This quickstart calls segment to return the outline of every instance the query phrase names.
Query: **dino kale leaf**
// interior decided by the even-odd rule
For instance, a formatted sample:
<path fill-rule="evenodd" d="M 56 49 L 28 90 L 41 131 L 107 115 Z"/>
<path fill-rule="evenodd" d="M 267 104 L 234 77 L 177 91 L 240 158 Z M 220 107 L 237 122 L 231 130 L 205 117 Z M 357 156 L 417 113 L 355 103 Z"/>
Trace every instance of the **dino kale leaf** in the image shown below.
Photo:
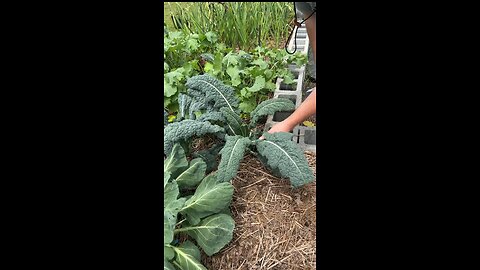
<path fill-rule="evenodd" d="M 234 89 L 232 87 L 225 85 L 220 81 L 208 74 L 205 74 L 192 77 L 188 79 L 186 85 L 189 89 L 188 90 L 189 94 L 194 94 L 194 92 L 202 93 L 205 98 L 206 103 L 213 102 L 213 108 L 217 110 L 223 107 L 227 107 L 229 109 L 234 113 L 238 107 L 238 101 L 235 95 Z"/>
<path fill-rule="evenodd" d="M 198 118 L 195 120 L 200 121 L 205 121 L 214 122 L 216 121 L 224 123 L 226 120 L 222 113 L 220 112 L 208 112 L 204 114 L 203 114 Z"/>
<path fill-rule="evenodd" d="M 308 165 L 308 162 L 303 153 L 294 142 L 291 141 L 293 134 L 281 132 L 272 134 L 264 133 L 265 140 L 260 140 L 256 142 L 256 147 L 259 154 L 267 160 L 267 164 L 271 169 L 276 170 L 280 173 L 282 177 L 289 178 L 293 187 L 298 187 L 313 181 L 314 177 Z"/>
<path fill-rule="evenodd" d="M 291 100 L 283 98 L 273 98 L 275 99 L 270 99 L 262 102 L 252 111 L 251 116 L 252 117 L 250 125 L 254 126 L 261 116 L 270 115 L 271 115 L 278 111 L 290 111 L 295 109 L 295 105 Z"/>
<path fill-rule="evenodd" d="M 239 136 L 230 136 L 226 135 L 226 143 L 224 147 L 220 152 L 222 156 L 218 169 L 217 174 L 217 180 L 220 182 L 225 182 L 229 181 L 235 177 L 238 169 L 240 165 L 240 162 L 243 158 L 245 150 L 250 144 L 250 139 L 245 137 Z"/>
<path fill-rule="evenodd" d="M 232 135 L 238 135 L 247 136 L 246 133 L 247 133 L 245 129 L 242 125 L 242 121 L 240 117 L 239 117 L 237 113 L 233 112 L 227 108 L 224 107 L 220 109 L 220 110 L 224 117 L 225 117 L 227 126 L 226 129 L 232 133 Z"/>
<path fill-rule="evenodd" d="M 179 114 L 182 119 L 185 119 L 188 112 L 188 119 L 194 120 L 196 119 L 195 112 L 199 111 L 203 109 L 206 109 L 206 104 L 204 100 L 205 99 L 190 96 L 182 93 L 178 95 L 179 110 Z"/>
<path fill-rule="evenodd" d="M 215 214 L 204 219 L 197 225 L 193 226 L 188 223 L 189 222 L 185 223 L 181 230 L 187 232 L 188 235 L 195 239 L 197 243 L 203 250 L 208 256 L 210 256 L 218 252 L 233 239 L 233 232 L 235 224 L 231 216 L 224 214 Z"/>
<path fill-rule="evenodd" d="M 229 205 L 233 195 L 233 187 L 229 182 L 219 183 L 214 175 L 209 175 L 203 180 L 197 188 L 193 196 L 186 201 L 180 212 L 184 215 L 189 223 L 196 226 L 200 221 L 200 219 L 219 212 Z"/>
<path fill-rule="evenodd" d="M 175 143 L 188 140 L 195 136 L 200 136 L 211 133 L 212 134 L 223 134 L 225 129 L 217 125 L 213 125 L 208 122 L 204 122 L 192 120 L 183 120 L 183 121 L 170 124 L 164 130 L 164 152 L 169 153 L 173 147 Z"/>

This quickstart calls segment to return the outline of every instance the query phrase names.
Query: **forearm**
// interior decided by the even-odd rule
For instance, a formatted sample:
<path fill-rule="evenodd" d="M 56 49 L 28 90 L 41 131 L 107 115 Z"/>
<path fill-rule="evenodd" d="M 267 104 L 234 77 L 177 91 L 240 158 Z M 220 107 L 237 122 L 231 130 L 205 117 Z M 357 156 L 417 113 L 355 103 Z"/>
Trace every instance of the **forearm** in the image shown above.
<path fill-rule="evenodd" d="M 314 87 L 312 92 L 305 100 L 289 117 L 284 120 L 284 122 L 290 129 L 291 130 L 297 125 L 301 123 L 307 119 L 309 117 L 315 114 L 316 112 L 316 87 L 315 89 Z"/>

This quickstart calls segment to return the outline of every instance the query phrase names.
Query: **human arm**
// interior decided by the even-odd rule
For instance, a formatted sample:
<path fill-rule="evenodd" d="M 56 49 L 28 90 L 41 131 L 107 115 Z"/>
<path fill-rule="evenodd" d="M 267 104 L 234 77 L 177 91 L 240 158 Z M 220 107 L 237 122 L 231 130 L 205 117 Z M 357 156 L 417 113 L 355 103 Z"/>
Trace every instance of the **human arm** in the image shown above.
<path fill-rule="evenodd" d="M 279 132 L 290 132 L 297 125 L 301 123 L 309 117 L 316 113 L 316 88 L 313 88 L 312 92 L 305 100 L 289 117 L 273 126 L 268 132 L 270 133 Z"/>

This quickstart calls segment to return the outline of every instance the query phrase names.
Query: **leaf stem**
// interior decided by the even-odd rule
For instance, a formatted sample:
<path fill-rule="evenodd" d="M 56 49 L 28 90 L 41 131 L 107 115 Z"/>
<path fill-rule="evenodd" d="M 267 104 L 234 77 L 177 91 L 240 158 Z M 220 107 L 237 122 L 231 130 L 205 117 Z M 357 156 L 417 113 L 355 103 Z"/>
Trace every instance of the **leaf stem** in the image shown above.
<path fill-rule="evenodd" d="M 188 231 L 194 229 L 191 227 L 188 227 L 186 228 L 175 229 L 174 231 L 174 234 L 176 234 L 180 232 Z"/>
<path fill-rule="evenodd" d="M 177 226 L 184 222 L 186 219 L 184 219 L 182 220 L 175 225 L 176 226 Z"/>

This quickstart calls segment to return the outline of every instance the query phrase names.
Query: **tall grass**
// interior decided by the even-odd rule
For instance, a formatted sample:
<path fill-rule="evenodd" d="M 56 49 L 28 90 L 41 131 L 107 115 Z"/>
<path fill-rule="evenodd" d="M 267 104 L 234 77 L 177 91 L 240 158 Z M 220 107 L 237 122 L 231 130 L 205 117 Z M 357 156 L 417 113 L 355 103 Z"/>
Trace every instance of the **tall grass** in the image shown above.
<path fill-rule="evenodd" d="M 205 33 L 209 31 L 217 32 L 219 38 L 219 42 L 225 43 L 228 47 L 239 48 L 243 50 L 249 50 L 259 46 L 269 46 L 282 47 L 291 29 L 290 25 L 294 16 L 293 4 L 290 2 L 184 2 L 180 3 L 170 2 L 166 2 L 165 5 L 171 12 L 171 16 L 172 22 L 177 28 L 189 33 Z"/>

